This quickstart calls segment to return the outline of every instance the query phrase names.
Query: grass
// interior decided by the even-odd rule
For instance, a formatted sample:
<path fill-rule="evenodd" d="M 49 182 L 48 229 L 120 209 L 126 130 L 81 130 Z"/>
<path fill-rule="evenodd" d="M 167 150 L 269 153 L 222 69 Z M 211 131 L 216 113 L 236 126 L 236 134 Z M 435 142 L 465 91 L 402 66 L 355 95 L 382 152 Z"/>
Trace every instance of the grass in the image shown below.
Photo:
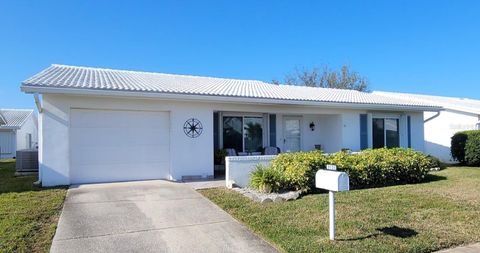
<path fill-rule="evenodd" d="M 33 186 L 33 182 L 37 180 L 35 176 L 29 176 L 15 177 L 15 160 L 0 160 L 0 252 L 48 252 L 55 232 L 57 222 L 66 193 L 66 189 L 62 188 L 42 189 Z"/>
<path fill-rule="evenodd" d="M 405 185 L 371 189 L 359 190 L 336 194 L 337 240 L 333 242 L 328 240 L 328 194 L 312 194 L 295 201 L 280 203 L 258 204 L 233 191 L 223 188 L 209 189 L 199 191 L 204 195 L 247 226 L 256 233 L 286 252 L 429 252 L 441 249 L 480 241 L 480 168 L 467 168 L 450 168 L 437 172 L 433 172 L 425 183 L 412 185 Z"/>

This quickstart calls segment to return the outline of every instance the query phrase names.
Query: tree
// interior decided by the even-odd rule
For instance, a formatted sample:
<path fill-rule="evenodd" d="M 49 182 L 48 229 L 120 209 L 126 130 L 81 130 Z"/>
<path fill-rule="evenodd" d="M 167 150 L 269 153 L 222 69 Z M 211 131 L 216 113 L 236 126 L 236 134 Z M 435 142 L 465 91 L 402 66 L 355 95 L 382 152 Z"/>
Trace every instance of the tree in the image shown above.
<path fill-rule="evenodd" d="M 321 70 L 318 68 L 307 69 L 309 68 L 302 68 L 300 71 L 297 67 L 294 73 L 285 75 L 283 84 L 290 85 L 296 85 L 327 88 L 348 89 L 362 91 L 368 91 L 368 87 L 369 83 L 367 78 L 354 71 L 352 71 L 348 65 L 344 65 L 338 70 L 332 70 L 326 66 Z M 280 85 L 282 83 L 277 80 L 272 80 L 274 84 Z"/>

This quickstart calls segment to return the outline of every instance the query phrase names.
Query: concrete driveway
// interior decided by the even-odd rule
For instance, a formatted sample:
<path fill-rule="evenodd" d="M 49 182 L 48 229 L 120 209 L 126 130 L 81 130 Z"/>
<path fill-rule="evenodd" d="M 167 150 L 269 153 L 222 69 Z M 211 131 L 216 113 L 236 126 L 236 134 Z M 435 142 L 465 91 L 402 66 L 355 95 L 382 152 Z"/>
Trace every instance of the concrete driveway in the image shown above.
<path fill-rule="evenodd" d="M 151 181 L 99 184 L 74 186 L 69 189 L 56 233 L 51 248 L 51 252 L 278 252 L 277 250 L 255 235 L 225 212 L 185 184 L 157 180 Z"/>

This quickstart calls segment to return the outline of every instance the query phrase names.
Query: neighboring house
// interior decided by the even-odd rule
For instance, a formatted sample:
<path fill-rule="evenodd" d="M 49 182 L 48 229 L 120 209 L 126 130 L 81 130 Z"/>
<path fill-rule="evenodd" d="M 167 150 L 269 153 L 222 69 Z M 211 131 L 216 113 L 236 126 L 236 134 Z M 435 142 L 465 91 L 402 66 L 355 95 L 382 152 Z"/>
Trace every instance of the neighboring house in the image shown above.
<path fill-rule="evenodd" d="M 450 150 L 451 144 L 451 137 L 457 132 L 467 130 L 480 129 L 480 100 L 424 95 L 402 93 L 382 92 L 374 92 L 375 94 L 397 99 L 407 99 L 413 102 L 423 102 L 443 107 L 444 110 L 437 112 L 425 112 L 424 116 L 425 126 L 425 152 L 438 158 L 444 162 L 451 163 L 456 162 L 452 159 Z"/>
<path fill-rule="evenodd" d="M 59 65 L 53 65 L 23 82 L 21 88 L 24 92 L 34 94 L 40 114 L 39 150 L 40 178 L 44 186 L 84 183 L 152 179 L 180 180 L 184 177 L 212 177 L 214 172 L 214 149 L 232 148 L 241 154 L 254 154 L 266 146 L 279 147 L 282 152 L 312 150 L 320 146 L 326 152 L 335 152 L 344 148 L 356 151 L 371 147 L 409 147 L 424 151 L 423 111 L 438 111 L 442 108 L 422 102 L 387 98 L 378 95 L 356 91 L 270 84 L 260 81 L 217 78 L 128 71 Z"/>
<path fill-rule="evenodd" d="M 17 150 L 28 149 L 33 149 L 37 147 L 37 118 L 33 110 L 27 109 L 28 110 L 20 109 L 0 109 L 0 158 L 15 158 Z"/>

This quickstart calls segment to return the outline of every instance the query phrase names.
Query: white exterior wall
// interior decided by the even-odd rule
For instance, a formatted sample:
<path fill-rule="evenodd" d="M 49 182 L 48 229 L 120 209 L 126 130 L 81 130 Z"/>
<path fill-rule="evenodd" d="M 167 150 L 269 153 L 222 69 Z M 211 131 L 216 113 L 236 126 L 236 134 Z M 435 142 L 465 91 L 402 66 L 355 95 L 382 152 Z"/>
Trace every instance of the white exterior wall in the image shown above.
<path fill-rule="evenodd" d="M 447 163 L 454 163 L 450 153 L 451 141 L 451 137 L 457 132 L 467 130 L 474 130 L 479 120 L 479 115 L 456 111 L 450 110 L 444 110 L 446 111 L 441 111 L 439 116 L 425 123 L 425 149 L 426 153 L 434 156 Z M 423 115 L 425 120 L 435 115 L 437 113 L 431 113 L 427 112 Z"/>
<path fill-rule="evenodd" d="M 38 140 L 38 125 L 37 118 L 35 114 L 31 114 L 25 121 L 22 126 L 18 129 L 0 129 L 0 147 L 2 150 L 0 153 L 0 158 L 12 158 L 16 156 L 16 151 L 29 148 L 27 140 L 27 134 L 32 134 L 32 148 L 34 148 Z"/>
<path fill-rule="evenodd" d="M 342 114 L 342 123 L 341 127 L 342 131 L 342 148 L 349 149 L 355 152 L 361 150 L 360 143 L 360 113 L 356 112 L 350 112 Z M 371 137 L 371 132 L 369 132 L 369 140 Z"/>
<path fill-rule="evenodd" d="M 411 117 L 411 148 L 412 148 L 418 151 L 425 152 L 424 139 L 424 124 L 423 113 L 419 112 L 415 113 L 411 113 L 407 114 Z"/>
<path fill-rule="evenodd" d="M 213 111 L 210 105 L 203 103 L 194 104 L 185 102 L 164 101 L 145 99 L 102 98 L 74 96 L 52 95 L 44 95 L 42 119 L 43 124 L 40 143 L 40 165 L 42 186 L 70 185 L 69 136 L 70 108 L 96 109 L 154 111 L 161 111 L 170 112 L 171 135 L 170 150 L 171 157 L 170 161 L 171 174 L 170 179 L 181 179 L 181 176 L 192 175 L 213 176 L 213 138 Z M 183 131 L 183 126 L 186 120 L 193 117 L 199 119 L 202 123 L 204 131 L 201 136 L 192 139 L 186 136 Z"/>
<path fill-rule="evenodd" d="M 347 147 L 353 151 L 360 151 L 360 114 L 369 113 L 364 110 L 329 109 L 310 106 L 297 106 L 245 104 L 203 102 L 181 101 L 153 99 L 143 99 L 63 95 L 44 94 L 43 99 L 43 112 L 40 117 L 41 126 L 39 143 L 40 177 L 44 186 L 63 185 L 70 185 L 70 149 L 69 138 L 70 112 L 71 108 L 80 109 L 158 111 L 170 112 L 170 179 L 178 180 L 185 176 L 213 176 L 213 112 L 243 112 L 269 114 L 277 114 L 277 146 L 283 150 L 283 116 L 300 116 L 302 120 L 302 150 L 313 150 L 315 144 L 321 144 L 326 152 L 335 152 Z M 203 126 L 203 134 L 196 138 L 188 138 L 183 131 L 184 122 L 193 117 L 199 119 Z M 412 126 L 423 127 L 422 112 L 417 114 L 420 115 L 418 123 L 412 116 Z M 415 138 L 420 138 L 419 142 L 423 143 L 423 128 L 421 132 L 411 138 L 413 143 Z M 310 122 L 315 122 L 315 131 L 311 131 L 309 126 Z M 419 146 L 415 146 L 419 151 L 424 149 Z M 371 140 L 371 125 L 369 133 Z"/>
<path fill-rule="evenodd" d="M 38 139 L 38 122 L 37 117 L 35 113 L 32 113 L 26 120 L 22 126 L 21 128 L 16 131 L 16 136 L 17 150 L 25 149 L 29 149 L 29 145 L 27 141 L 27 134 L 31 134 L 32 136 L 32 148 L 35 148 L 35 145 L 37 145 Z"/>
<path fill-rule="evenodd" d="M 343 141 L 342 136 L 342 115 L 320 115 L 318 125 L 320 133 L 320 141 L 319 141 L 322 146 L 323 151 L 327 153 L 332 153 L 341 150 Z"/>

